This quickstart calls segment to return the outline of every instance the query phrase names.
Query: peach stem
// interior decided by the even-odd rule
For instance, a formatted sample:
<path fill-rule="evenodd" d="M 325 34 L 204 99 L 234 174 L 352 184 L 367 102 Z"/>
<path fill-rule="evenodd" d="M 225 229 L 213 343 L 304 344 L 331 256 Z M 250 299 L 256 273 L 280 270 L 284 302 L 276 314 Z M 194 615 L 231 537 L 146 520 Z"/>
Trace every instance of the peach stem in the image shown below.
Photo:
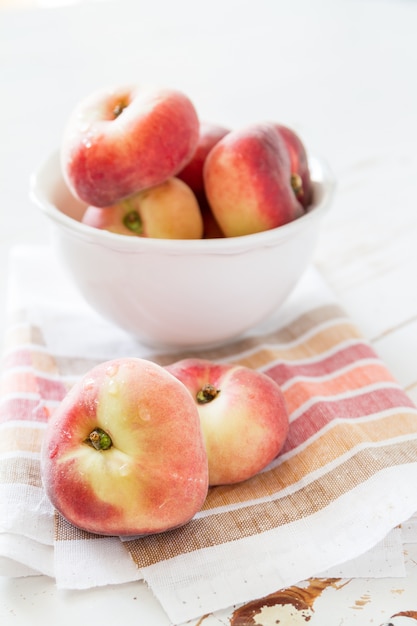
<path fill-rule="evenodd" d="M 292 175 L 291 173 L 291 185 L 294 192 L 297 198 L 301 197 L 303 194 L 303 183 L 301 178 L 297 173 L 293 173 Z"/>
<path fill-rule="evenodd" d="M 220 390 L 215 388 L 211 383 L 207 383 L 199 390 L 196 396 L 198 404 L 204 404 L 212 401 L 220 392 Z"/>
<path fill-rule="evenodd" d="M 109 449 L 112 445 L 112 441 L 109 435 L 103 429 L 99 428 L 95 428 L 90 434 L 86 441 L 86 442 L 97 450 L 105 450 Z"/>
<path fill-rule="evenodd" d="M 127 213 L 123 221 L 124 224 L 128 229 L 137 234 L 141 234 L 143 231 L 143 227 L 141 219 L 137 211 L 133 210 Z"/>

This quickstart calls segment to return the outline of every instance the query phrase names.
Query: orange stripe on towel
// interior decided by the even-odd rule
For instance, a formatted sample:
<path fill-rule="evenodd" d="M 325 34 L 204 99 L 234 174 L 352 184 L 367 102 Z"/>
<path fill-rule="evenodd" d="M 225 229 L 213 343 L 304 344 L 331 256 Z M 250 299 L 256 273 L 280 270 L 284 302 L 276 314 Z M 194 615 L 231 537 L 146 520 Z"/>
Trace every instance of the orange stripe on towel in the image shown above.
<path fill-rule="evenodd" d="M 355 390 L 364 388 L 374 383 L 387 382 L 395 382 L 394 378 L 384 365 L 380 363 L 369 364 L 363 365 L 359 362 L 355 367 L 339 374 L 331 375 L 327 375 L 323 380 L 300 380 L 286 385 L 284 392 L 288 408 L 291 413 L 313 397 L 322 396 L 320 397 L 333 396 L 345 393 L 350 393 Z"/>

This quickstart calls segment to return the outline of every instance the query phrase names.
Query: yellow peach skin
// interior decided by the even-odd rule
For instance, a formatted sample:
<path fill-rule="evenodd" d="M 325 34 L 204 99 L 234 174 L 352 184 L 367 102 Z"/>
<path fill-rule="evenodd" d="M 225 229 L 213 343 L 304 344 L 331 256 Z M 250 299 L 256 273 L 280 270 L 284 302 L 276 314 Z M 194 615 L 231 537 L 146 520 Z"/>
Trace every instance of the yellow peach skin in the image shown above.
<path fill-rule="evenodd" d="M 200 239 L 203 235 L 203 219 L 197 199 L 188 185 L 175 176 L 158 185 L 140 192 L 110 207 L 88 207 L 82 218 L 82 222 L 93 227 L 105 229 L 119 234 L 158 238 L 179 239 Z"/>

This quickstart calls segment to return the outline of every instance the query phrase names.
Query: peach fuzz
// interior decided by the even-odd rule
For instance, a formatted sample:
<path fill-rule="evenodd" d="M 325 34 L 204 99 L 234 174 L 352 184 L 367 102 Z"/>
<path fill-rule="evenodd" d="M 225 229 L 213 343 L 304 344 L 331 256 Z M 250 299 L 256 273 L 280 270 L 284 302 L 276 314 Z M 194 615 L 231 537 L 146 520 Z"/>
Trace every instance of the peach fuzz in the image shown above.
<path fill-rule="evenodd" d="M 78 102 L 68 119 L 61 141 L 61 167 L 66 182 L 73 195 L 87 204 L 100 207 L 111 205 L 145 188 L 152 187 L 177 174 L 190 160 L 196 148 L 199 134 L 199 120 L 194 106 L 189 98 L 178 90 L 154 87 L 123 86 L 112 89 L 97 91 Z"/>
<path fill-rule="evenodd" d="M 289 426 L 289 417 L 283 394 L 278 384 L 271 378 L 261 372 L 244 366 L 229 364 L 217 364 L 205 359 L 188 358 L 176 362 L 166 367 L 168 371 L 180 380 L 189 391 L 198 409 L 207 452 L 209 469 L 209 482 L 211 486 L 241 482 L 254 476 L 267 466 L 279 453 L 287 437 Z"/>
<path fill-rule="evenodd" d="M 186 524 L 203 505 L 208 490 L 208 475 L 207 460 L 197 409 L 184 386 L 163 368 L 147 360 L 136 358 L 123 358 L 105 362 L 91 369 L 69 392 L 55 412 L 47 426 L 42 452 L 41 464 L 44 487 L 52 503 L 69 522 L 86 531 L 106 535 L 139 535 L 160 532 Z"/>

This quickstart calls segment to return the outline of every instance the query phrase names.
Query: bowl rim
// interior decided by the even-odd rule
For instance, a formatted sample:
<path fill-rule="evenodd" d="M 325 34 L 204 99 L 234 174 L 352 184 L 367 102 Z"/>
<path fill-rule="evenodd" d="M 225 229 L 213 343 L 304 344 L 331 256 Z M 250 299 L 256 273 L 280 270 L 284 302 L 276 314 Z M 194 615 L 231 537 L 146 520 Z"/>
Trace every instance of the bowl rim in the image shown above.
<path fill-rule="evenodd" d="M 128 236 L 91 227 L 67 215 L 51 202 L 45 188 L 52 183 L 66 185 L 61 171 L 59 151 L 55 149 L 30 175 L 29 196 L 31 200 L 45 216 L 72 234 L 93 244 L 120 251 L 142 253 L 149 252 L 154 253 L 158 252 L 176 254 L 214 254 L 233 255 L 248 250 L 274 246 L 279 241 L 295 236 L 298 231 L 305 229 L 310 221 L 315 220 L 329 209 L 336 185 L 334 176 L 326 160 L 318 156 L 309 156 L 309 165 L 314 188 L 321 188 L 321 200 L 316 204 L 312 204 L 305 214 L 293 221 L 275 228 L 257 233 L 232 237 L 200 239 L 163 239 Z"/>

